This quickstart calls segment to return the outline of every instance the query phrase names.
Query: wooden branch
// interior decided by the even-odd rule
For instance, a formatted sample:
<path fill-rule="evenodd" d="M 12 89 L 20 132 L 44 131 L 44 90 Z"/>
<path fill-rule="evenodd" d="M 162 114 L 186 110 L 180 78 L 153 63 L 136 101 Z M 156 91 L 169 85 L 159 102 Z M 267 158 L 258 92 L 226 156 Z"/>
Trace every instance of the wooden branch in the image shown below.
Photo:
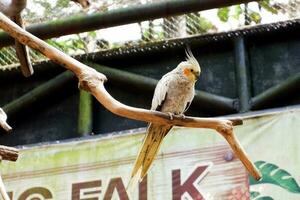
<path fill-rule="evenodd" d="M 1 176 L 0 174 L 0 192 L 3 199 L 4 200 L 10 200 L 10 199 L 7 193 Z"/>
<path fill-rule="evenodd" d="M 22 29 L 12 22 L 0 12 L 0 27 L 20 42 L 42 53 L 47 57 L 55 62 L 72 71 L 78 78 L 80 87 L 88 91 L 106 108 L 113 113 L 117 115 L 136 120 L 154 123 L 169 124 L 188 127 L 209 128 L 217 131 L 224 136 L 227 141 L 231 146 L 236 154 L 254 178 L 258 180 L 261 176 L 256 168 L 248 158 L 233 134 L 233 127 L 236 123 L 241 123 L 241 120 L 232 121 L 224 119 L 204 118 L 199 118 L 189 117 L 183 118 L 175 116 L 173 120 L 169 120 L 169 115 L 164 113 L 138 108 L 128 106 L 121 103 L 114 99 L 106 90 L 103 83 L 107 80 L 105 75 L 97 72 L 97 71 L 83 64 L 58 50 L 48 44 Z"/>
<path fill-rule="evenodd" d="M 8 147 L 6 146 L 0 145 L 0 156 L 1 160 L 16 161 L 18 159 L 19 151 L 18 149 L 12 147 Z"/>
<path fill-rule="evenodd" d="M 247 155 L 246 153 L 240 144 L 240 143 L 234 134 L 232 130 L 227 132 L 226 131 L 220 132 L 219 130 L 219 132 L 227 141 L 231 147 L 237 157 L 241 160 L 243 164 L 246 168 L 249 173 L 256 179 L 254 180 L 259 180 L 261 179 L 261 175 L 254 164 L 249 160 Z"/>
<path fill-rule="evenodd" d="M 0 108 L 0 126 L 7 132 L 11 132 L 12 130 L 11 126 L 8 125 L 6 121 L 7 120 L 7 116 L 5 112 L 4 112 L 2 108 Z"/>

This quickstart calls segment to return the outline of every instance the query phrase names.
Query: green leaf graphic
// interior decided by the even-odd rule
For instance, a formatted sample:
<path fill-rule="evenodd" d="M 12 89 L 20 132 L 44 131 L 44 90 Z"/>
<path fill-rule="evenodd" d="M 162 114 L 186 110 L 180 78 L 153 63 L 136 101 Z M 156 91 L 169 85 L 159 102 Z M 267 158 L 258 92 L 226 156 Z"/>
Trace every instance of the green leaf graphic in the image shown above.
<path fill-rule="evenodd" d="M 260 193 L 255 191 L 251 191 L 250 194 L 250 199 L 253 200 L 274 200 L 272 197 L 268 196 L 263 196 L 259 197 L 260 195 Z"/>
<path fill-rule="evenodd" d="M 300 193 L 300 188 L 296 181 L 291 175 L 291 174 L 275 165 L 264 161 L 259 161 L 255 162 L 256 167 L 258 168 L 262 175 L 262 179 L 259 181 L 255 181 L 251 176 L 249 180 L 250 181 L 250 185 L 261 184 L 267 183 L 276 185 L 287 190 L 288 191 L 294 193 Z"/>
<path fill-rule="evenodd" d="M 263 196 L 261 197 L 260 197 L 254 200 L 274 200 L 274 199 L 268 196 Z"/>
<path fill-rule="evenodd" d="M 255 191 L 251 191 L 250 194 L 250 199 L 253 200 L 274 200 L 272 197 L 268 196 L 263 196 L 259 197 L 260 195 L 260 193 Z"/>
<path fill-rule="evenodd" d="M 250 194 L 250 199 L 254 199 L 256 197 L 260 195 L 260 193 L 255 191 L 251 191 Z"/>

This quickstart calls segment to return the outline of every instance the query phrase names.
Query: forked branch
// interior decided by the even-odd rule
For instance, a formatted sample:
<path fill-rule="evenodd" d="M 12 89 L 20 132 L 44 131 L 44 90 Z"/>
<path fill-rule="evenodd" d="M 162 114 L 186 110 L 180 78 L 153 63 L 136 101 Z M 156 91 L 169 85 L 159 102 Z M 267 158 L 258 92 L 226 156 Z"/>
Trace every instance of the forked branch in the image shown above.
<path fill-rule="evenodd" d="M 2 14 L 0 12 L 0 27 L 20 42 L 44 54 L 45 56 L 69 70 L 73 72 L 78 78 L 80 87 L 88 91 L 106 108 L 113 113 L 117 115 L 136 120 L 155 123 L 166 124 L 170 124 L 180 126 L 214 129 L 224 136 L 227 141 L 231 146 L 233 150 L 251 174 L 256 179 L 260 179 L 260 175 L 257 169 L 249 159 L 236 138 L 234 137 L 233 130 L 233 126 L 243 122 L 240 120 L 232 120 L 209 118 L 203 118 L 189 117 L 183 118 L 175 116 L 173 120 L 170 120 L 169 115 L 164 113 L 138 108 L 127 106 L 114 99 L 106 90 L 103 83 L 107 80 L 106 76 L 72 58 L 29 33 L 19 27 Z"/>

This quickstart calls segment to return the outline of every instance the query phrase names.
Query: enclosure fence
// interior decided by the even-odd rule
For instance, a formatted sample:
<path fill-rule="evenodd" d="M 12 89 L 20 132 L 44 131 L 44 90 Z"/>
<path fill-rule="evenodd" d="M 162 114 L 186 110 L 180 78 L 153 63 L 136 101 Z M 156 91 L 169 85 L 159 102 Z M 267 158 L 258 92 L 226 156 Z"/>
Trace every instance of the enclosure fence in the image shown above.
<path fill-rule="evenodd" d="M 59 37 L 46 40 L 48 43 L 70 55 L 76 55 L 108 50 L 123 47 L 131 47 L 133 46 L 142 48 L 145 44 L 179 38 L 185 38 L 198 35 L 210 34 L 235 30 L 253 26 L 259 24 L 266 24 L 283 21 L 300 19 L 300 0 L 265 0 L 257 2 L 251 2 L 244 4 L 238 4 L 232 6 L 184 14 L 165 18 L 161 18 L 102 29 Z M 27 7 L 22 14 L 26 26 L 59 20 L 82 15 L 86 16 L 101 12 L 102 13 L 125 8 L 142 5 L 149 5 L 162 1 L 158 0 L 102 0 L 104 1 L 90 0 L 90 7 L 84 10 L 80 5 L 68 0 L 27 0 Z M 5 70 L 18 67 L 19 63 L 13 46 L 1 47 L 0 54 L 0 69 Z M 42 54 L 30 49 L 30 56 L 33 63 L 37 63 L 46 59 Z"/>

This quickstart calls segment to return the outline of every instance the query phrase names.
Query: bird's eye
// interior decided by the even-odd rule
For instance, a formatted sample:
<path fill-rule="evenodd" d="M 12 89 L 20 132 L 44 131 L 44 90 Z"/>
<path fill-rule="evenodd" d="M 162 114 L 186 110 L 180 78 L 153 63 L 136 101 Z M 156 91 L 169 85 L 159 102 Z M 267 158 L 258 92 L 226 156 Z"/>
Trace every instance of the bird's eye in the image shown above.
<path fill-rule="evenodd" d="M 195 70 L 191 69 L 191 73 L 192 72 Z"/>

